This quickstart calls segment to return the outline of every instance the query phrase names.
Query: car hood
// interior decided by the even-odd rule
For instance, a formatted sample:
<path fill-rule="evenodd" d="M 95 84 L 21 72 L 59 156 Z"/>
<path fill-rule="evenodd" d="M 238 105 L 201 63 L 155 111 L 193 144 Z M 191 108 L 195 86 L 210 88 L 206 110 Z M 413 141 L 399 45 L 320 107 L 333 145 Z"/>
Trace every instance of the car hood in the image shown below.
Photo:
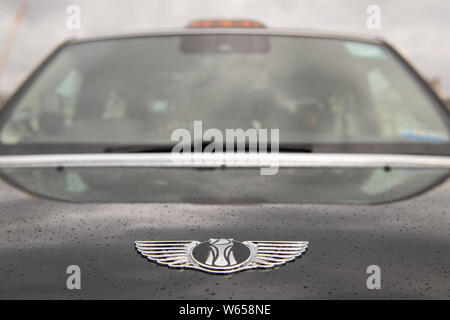
<path fill-rule="evenodd" d="M 450 183 L 448 180 L 427 193 L 404 201 L 379 205 L 309 205 L 305 204 L 221 205 L 176 203 L 146 203 L 76 204 L 37 198 L 24 193 L 0 181 L 0 298 L 132 298 L 155 299 L 230 299 L 369 298 L 449 298 L 450 286 L 448 267 L 450 263 Z M 267 270 L 250 270 L 227 275 L 215 275 L 188 269 L 173 269 L 148 261 L 134 249 L 134 240 L 207 240 L 211 238 L 232 238 L 239 241 L 252 240 L 309 240 L 309 249 L 299 258 L 283 266 Z M 81 270 L 81 290 L 69 290 L 66 286 L 68 265 L 78 265 Z M 365 284 L 369 275 L 365 271 L 372 264 L 381 268 L 381 290 L 369 290 Z"/>

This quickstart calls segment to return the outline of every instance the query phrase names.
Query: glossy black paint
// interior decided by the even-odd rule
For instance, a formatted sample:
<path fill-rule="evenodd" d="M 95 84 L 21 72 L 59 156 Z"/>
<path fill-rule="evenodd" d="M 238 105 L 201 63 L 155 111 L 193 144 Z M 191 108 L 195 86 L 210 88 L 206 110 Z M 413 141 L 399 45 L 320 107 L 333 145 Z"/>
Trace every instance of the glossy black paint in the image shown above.
<path fill-rule="evenodd" d="M 0 182 L 0 298 L 70 298 L 217 299 L 368 298 L 449 298 L 450 286 L 449 274 L 450 258 L 450 181 L 422 195 L 405 201 L 381 205 L 228 205 L 170 204 L 74 204 L 34 198 L 4 183 Z M 295 261 L 276 269 L 247 271 L 225 276 L 212 275 L 197 271 L 172 269 L 150 262 L 137 253 L 134 247 L 134 240 L 205 240 L 220 237 L 241 240 L 308 240 L 310 244 L 308 251 Z M 366 288 L 366 268 L 373 264 L 380 266 L 382 274 L 381 289 L 371 291 Z M 73 264 L 80 266 L 82 275 L 81 290 L 68 290 L 66 268 Z"/>

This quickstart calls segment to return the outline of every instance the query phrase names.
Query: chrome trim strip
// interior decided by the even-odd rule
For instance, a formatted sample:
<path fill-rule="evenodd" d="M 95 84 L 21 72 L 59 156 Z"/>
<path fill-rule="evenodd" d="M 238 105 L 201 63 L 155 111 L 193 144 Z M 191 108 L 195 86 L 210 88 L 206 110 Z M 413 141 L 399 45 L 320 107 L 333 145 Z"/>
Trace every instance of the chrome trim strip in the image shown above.
<path fill-rule="evenodd" d="M 320 167 L 335 168 L 380 168 L 384 167 L 401 168 L 450 168 L 450 156 L 416 155 L 390 154 L 355 154 L 319 153 L 315 154 L 291 153 L 211 153 L 204 154 L 200 153 L 183 154 L 165 153 L 128 153 L 124 154 L 102 153 L 100 154 L 56 154 L 34 155 L 6 155 L 0 156 L 0 168 L 20 168 L 75 167 L 151 167 L 184 168 L 207 167 L 232 167 L 236 168 L 265 167 L 314 168 Z"/>

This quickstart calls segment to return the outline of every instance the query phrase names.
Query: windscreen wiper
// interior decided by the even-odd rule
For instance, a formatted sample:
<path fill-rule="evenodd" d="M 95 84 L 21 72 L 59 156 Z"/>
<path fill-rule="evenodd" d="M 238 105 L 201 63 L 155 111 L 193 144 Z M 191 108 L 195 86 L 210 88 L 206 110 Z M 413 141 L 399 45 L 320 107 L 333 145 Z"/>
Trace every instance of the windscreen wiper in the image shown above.
<path fill-rule="evenodd" d="M 148 145 L 138 144 L 136 145 L 112 146 L 104 147 L 103 152 L 108 153 L 164 153 L 171 152 L 174 146 L 173 144 L 156 144 Z"/>
<path fill-rule="evenodd" d="M 144 144 L 131 145 L 113 146 L 104 147 L 103 151 L 106 153 L 170 153 L 177 144 L 149 144 L 148 145 Z M 190 149 L 193 153 L 194 149 L 193 144 L 185 144 L 183 150 Z M 202 141 L 202 150 L 212 142 L 209 141 Z"/>
<path fill-rule="evenodd" d="M 284 143 L 279 145 L 279 152 L 283 152 L 302 153 L 311 153 L 315 150 L 314 149 L 312 144 L 303 143 L 301 144 L 293 143 Z"/>
<path fill-rule="evenodd" d="M 111 146 L 104 148 L 103 152 L 107 153 L 166 153 L 171 152 L 176 144 L 158 144 L 144 145 L 141 144 L 137 145 Z M 278 150 L 279 152 L 306 153 L 313 153 L 313 148 L 312 144 L 283 143 L 279 145 Z M 275 152 L 276 148 L 275 148 L 269 144 L 264 152 Z M 213 142 L 210 141 L 202 141 L 202 151 L 209 145 Z M 185 149 L 189 149 L 190 147 L 191 152 L 194 152 L 194 146 L 193 144 L 187 145 Z M 245 147 L 244 151 L 247 152 L 251 149 L 248 143 L 245 143 Z M 258 144 L 255 152 L 261 152 Z M 235 145 L 234 152 L 238 151 Z M 226 151 L 226 147 L 224 145 L 224 152 Z"/>

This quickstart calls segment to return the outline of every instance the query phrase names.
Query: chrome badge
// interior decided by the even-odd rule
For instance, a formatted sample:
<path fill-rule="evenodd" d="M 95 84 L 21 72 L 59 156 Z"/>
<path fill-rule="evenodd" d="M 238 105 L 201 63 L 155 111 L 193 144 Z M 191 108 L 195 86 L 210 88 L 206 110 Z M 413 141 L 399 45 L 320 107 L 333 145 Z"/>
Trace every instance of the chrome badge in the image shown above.
<path fill-rule="evenodd" d="M 187 240 L 183 241 L 136 241 L 135 244 L 137 251 L 150 260 L 170 267 L 179 268 L 189 268 L 217 274 L 227 274 L 249 269 L 264 268 L 270 268 L 281 265 L 293 260 L 299 256 L 308 248 L 308 241 L 247 241 L 241 242 L 230 239 L 211 239 L 204 242 Z"/>

